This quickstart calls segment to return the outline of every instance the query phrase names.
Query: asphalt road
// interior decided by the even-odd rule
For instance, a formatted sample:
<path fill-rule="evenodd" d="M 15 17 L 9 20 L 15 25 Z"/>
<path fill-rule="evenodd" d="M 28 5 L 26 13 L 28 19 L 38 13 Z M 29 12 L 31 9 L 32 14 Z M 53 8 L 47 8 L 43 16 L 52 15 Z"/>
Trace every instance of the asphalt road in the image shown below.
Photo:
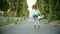
<path fill-rule="evenodd" d="M 32 19 L 28 19 L 23 21 L 22 22 L 21 24 L 11 25 L 13 26 L 4 27 L 0 28 L 0 34 L 60 34 L 60 27 L 55 27 L 51 24 L 44 24 L 44 21 L 42 19 L 40 22 L 40 28 L 33 28 L 34 23 Z"/>

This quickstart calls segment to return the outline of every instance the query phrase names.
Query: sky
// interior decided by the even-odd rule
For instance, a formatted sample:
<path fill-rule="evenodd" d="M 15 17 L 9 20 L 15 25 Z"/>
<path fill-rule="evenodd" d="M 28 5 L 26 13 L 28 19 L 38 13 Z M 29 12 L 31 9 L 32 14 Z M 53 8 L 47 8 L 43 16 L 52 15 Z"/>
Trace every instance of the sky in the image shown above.
<path fill-rule="evenodd" d="M 38 0 L 27 0 L 28 7 L 29 13 L 29 17 L 32 17 L 32 13 L 31 15 L 32 11 L 32 7 L 36 2 Z"/>

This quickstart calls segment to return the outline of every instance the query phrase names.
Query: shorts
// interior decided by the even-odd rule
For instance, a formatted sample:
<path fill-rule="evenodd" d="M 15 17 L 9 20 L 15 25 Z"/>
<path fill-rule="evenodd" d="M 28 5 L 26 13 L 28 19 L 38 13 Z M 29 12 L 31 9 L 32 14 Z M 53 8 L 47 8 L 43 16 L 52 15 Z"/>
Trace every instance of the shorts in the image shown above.
<path fill-rule="evenodd" d="M 38 19 L 38 15 L 33 15 L 34 20 L 35 19 Z"/>

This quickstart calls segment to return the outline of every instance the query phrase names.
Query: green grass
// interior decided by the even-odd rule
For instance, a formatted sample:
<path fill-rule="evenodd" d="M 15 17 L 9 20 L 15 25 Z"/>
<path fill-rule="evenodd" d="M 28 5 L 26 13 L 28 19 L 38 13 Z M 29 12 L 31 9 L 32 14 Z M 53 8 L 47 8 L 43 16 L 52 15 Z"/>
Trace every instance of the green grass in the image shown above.
<path fill-rule="evenodd" d="M 44 23 L 44 24 L 48 24 L 49 22 L 49 20 L 47 19 L 43 19 Z"/>
<path fill-rule="evenodd" d="M 60 25 L 60 20 L 56 20 L 52 21 L 54 24 L 56 24 Z"/>
<path fill-rule="evenodd" d="M 55 25 L 60 25 L 60 20 L 54 20 L 50 21 L 47 19 L 42 19 L 44 20 L 44 24 L 48 24 L 51 23 Z"/>

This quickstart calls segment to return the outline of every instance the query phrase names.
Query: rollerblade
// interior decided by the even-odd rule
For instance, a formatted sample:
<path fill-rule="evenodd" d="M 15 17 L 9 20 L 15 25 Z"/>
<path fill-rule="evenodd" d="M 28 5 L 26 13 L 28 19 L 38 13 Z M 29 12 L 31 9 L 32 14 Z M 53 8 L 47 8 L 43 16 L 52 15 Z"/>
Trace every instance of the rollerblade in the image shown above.
<path fill-rule="evenodd" d="M 34 28 L 36 28 L 36 25 L 34 25 Z"/>
<path fill-rule="evenodd" d="M 38 27 L 39 28 L 40 28 L 39 24 Z"/>

